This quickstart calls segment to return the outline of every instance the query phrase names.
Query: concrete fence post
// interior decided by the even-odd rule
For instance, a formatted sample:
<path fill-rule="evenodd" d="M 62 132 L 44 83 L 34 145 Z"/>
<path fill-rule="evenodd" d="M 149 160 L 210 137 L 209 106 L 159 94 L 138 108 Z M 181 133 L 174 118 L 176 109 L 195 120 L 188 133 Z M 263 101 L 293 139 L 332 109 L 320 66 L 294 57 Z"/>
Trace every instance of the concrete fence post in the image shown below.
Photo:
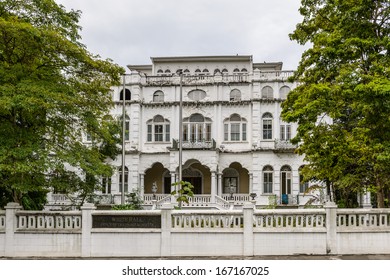
<path fill-rule="evenodd" d="M 243 205 L 243 231 L 244 229 L 243 236 L 243 255 L 246 256 L 253 256 L 254 254 L 254 245 L 253 224 L 253 220 L 254 206 L 252 203 L 248 202 L 247 203 Z"/>
<path fill-rule="evenodd" d="M 81 257 L 91 257 L 91 240 L 92 218 L 92 211 L 96 209 L 96 207 L 91 203 L 84 203 L 82 207 L 81 205 L 82 217 L 82 226 L 81 247 Z"/>
<path fill-rule="evenodd" d="M 17 221 L 16 212 L 23 208 L 17 203 L 12 202 L 10 203 L 9 203 L 4 207 L 6 211 L 5 224 L 5 248 L 4 253 L 5 257 L 14 257 L 15 251 L 14 253 L 15 247 L 15 238 L 14 234 L 17 228 Z"/>
<path fill-rule="evenodd" d="M 326 253 L 329 254 L 337 254 L 337 205 L 333 202 L 327 202 L 324 207 L 326 212 L 326 228 L 327 232 L 326 241 Z"/>
<path fill-rule="evenodd" d="M 168 203 L 166 203 L 161 206 L 161 256 L 170 256 L 171 254 L 171 239 L 172 219 L 172 213 L 173 205 Z"/>

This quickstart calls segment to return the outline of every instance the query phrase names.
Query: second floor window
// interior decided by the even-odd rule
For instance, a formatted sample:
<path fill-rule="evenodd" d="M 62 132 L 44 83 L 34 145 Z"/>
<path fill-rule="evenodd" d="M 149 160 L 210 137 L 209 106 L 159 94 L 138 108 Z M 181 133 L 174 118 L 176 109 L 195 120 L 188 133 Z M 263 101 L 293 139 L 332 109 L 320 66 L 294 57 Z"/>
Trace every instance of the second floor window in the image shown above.
<path fill-rule="evenodd" d="M 287 141 L 289 141 L 291 138 L 291 125 L 289 124 L 284 124 L 280 125 L 280 140 Z"/>
<path fill-rule="evenodd" d="M 170 140 L 170 125 L 169 121 L 165 119 L 162 116 L 158 115 L 153 118 L 153 120 L 148 121 L 147 126 L 147 141 L 150 142 L 169 142 Z"/>
<path fill-rule="evenodd" d="M 224 121 L 224 141 L 246 141 L 247 139 L 247 124 L 245 119 L 240 117 L 238 114 L 234 114 Z"/>
<path fill-rule="evenodd" d="M 263 140 L 272 140 L 273 138 L 272 132 L 273 130 L 273 118 L 271 113 L 264 113 L 262 117 L 262 124 Z"/>
<path fill-rule="evenodd" d="M 273 168 L 270 166 L 268 165 L 263 168 L 263 193 L 272 193 L 273 191 Z"/>
<path fill-rule="evenodd" d="M 207 118 L 200 114 L 194 114 L 187 118 L 183 119 L 183 141 L 190 142 L 194 142 L 211 141 L 211 119 Z"/>

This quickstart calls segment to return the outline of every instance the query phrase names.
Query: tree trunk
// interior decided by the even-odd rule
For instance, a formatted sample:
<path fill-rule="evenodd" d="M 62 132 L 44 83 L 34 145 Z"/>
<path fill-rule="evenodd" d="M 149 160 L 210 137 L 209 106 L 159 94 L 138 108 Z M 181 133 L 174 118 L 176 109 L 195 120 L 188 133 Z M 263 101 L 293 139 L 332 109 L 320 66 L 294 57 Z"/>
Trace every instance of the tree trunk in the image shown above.
<path fill-rule="evenodd" d="M 380 187 L 380 188 L 377 193 L 377 207 L 380 208 L 385 208 L 384 197 L 383 187 Z"/>

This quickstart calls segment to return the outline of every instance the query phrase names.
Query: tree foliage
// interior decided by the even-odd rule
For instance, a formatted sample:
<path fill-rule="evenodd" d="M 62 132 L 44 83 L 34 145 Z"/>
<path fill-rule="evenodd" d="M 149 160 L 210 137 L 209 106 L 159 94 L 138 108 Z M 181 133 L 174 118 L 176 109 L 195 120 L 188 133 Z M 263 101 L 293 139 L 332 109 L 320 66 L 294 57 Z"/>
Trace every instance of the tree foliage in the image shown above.
<path fill-rule="evenodd" d="M 117 152 L 116 144 L 118 140 L 118 127 L 113 121 L 104 117 L 112 104 L 110 87 L 119 83 L 120 74 L 125 71 L 108 60 L 101 60 L 98 56 L 92 55 L 80 41 L 79 11 L 66 11 L 64 7 L 51 0 L 1 0 L 0 5 L 0 189 L 4 196 L 20 203 L 31 197 L 30 202 L 23 205 L 34 205 L 31 194 L 39 192 L 43 195 L 52 185 L 56 190 L 86 193 L 93 191 L 98 185 L 98 177 L 111 175 L 111 168 L 103 161 L 108 157 L 115 157 Z M 85 146 L 82 141 L 84 133 L 89 133 L 93 140 L 92 144 Z"/>
<path fill-rule="evenodd" d="M 339 193 L 354 193 L 369 190 L 377 194 L 379 207 L 384 207 L 386 202 L 385 193 L 389 194 L 390 162 L 390 33 L 390 4 L 388 0 L 302 0 L 300 11 L 303 20 L 289 37 L 303 45 L 308 43 L 312 46 L 304 53 L 293 79 L 298 82 L 297 88 L 293 90 L 283 104 L 282 116 L 285 120 L 298 123 L 298 131 L 294 141 L 299 144 L 298 152 L 304 155 L 308 164 L 304 169 L 305 178 L 324 182 L 328 187 L 332 187 Z"/>

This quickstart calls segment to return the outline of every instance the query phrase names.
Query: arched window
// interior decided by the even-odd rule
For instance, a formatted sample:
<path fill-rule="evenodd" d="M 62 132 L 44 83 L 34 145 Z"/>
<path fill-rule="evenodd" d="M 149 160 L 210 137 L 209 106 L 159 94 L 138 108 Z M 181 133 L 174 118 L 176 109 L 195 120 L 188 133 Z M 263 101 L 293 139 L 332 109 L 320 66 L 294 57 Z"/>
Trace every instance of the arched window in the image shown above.
<path fill-rule="evenodd" d="M 286 195 L 287 195 L 291 194 L 292 186 L 292 174 L 291 167 L 286 165 L 284 165 L 281 169 L 281 185 L 282 203 L 284 204 L 288 204 L 288 197 L 286 201 Z"/>
<path fill-rule="evenodd" d="M 287 96 L 290 91 L 291 91 L 290 87 L 286 86 L 282 86 L 279 91 L 280 98 L 283 99 L 287 99 Z"/>
<path fill-rule="evenodd" d="M 159 90 L 160 91 L 156 91 L 153 95 L 153 102 L 164 102 L 164 94 L 163 92 Z"/>
<path fill-rule="evenodd" d="M 195 75 L 200 75 L 201 74 L 201 70 L 200 69 L 196 69 L 195 71 Z"/>
<path fill-rule="evenodd" d="M 205 75 L 209 75 L 209 70 L 207 69 L 205 69 L 201 72 Z"/>
<path fill-rule="evenodd" d="M 233 89 L 230 93 L 230 101 L 241 101 L 241 91 L 237 89 Z"/>
<path fill-rule="evenodd" d="M 197 89 L 190 91 L 188 94 L 188 98 L 194 101 L 199 101 L 205 98 L 206 96 L 206 92 L 202 90 L 198 89 Z"/>
<path fill-rule="evenodd" d="M 302 170 L 304 166 L 300 166 L 298 170 L 299 172 L 299 184 L 300 188 L 299 192 L 301 193 L 305 193 L 307 190 L 309 186 L 309 182 L 305 182 L 304 179 L 304 177 L 302 173 Z"/>
<path fill-rule="evenodd" d="M 247 123 L 246 119 L 240 117 L 240 115 L 236 114 L 232 114 L 229 119 L 225 119 L 224 124 L 224 141 L 246 141 L 247 139 Z"/>
<path fill-rule="evenodd" d="M 153 119 L 148 121 L 147 124 L 147 142 L 170 142 L 170 122 L 162 117 L 161 115 L 156 115 Z"/>
<path fill-rule="evenodd" d="M 161 69 L 160 68 L 157 72 L 157 75 L 162 75 L 163 74 L 163 70 Z"/>
<path fill-rule="evenodd" d="M 124 192 L 127 193 L 128 191 L 128 169 L 125 165 L 124 182 Z M 123 181 L 122 172 L 122 167 L 120 167 L 119 170 L 119 191 L 121 194 L 122 190 L 122 179 Z"/>
<path fill-rule="evenodd" d="M 214 75 L 219 74 L 221 74 L 220 68 L 219 70 L 218 68 L 214 70 Z"/>
<path fill-rule="evenodd" d="M 273 175 L 274 171 L 272 167 L 268 165 L 263 168 L 263 193 L 273 193 Z"/>
<path fill-rule="evenodd" d="M 190 75 L 190 71 L 187 69 L 186 68 L 183 72 L 183 74 L 187 76 Z"/>
<path fill-rule="evenodd" d="M 242 68 L 244 69 L 241 69 L 242 74 L 243 73 L 247 73 L 248 72 L 246 68 Z"/>
<path fill-rule="evenodd" d="M 125 91 L 125 101 L 127 101 L 131 100 L 131 94 L 130 90 L 126 88 Z M 120 98 L 119 98 L 122 102 L 123 100 L 123 88 L 120 92 Z"/>
<path fill-rule="evenodd" d="M 207 118 L 206 118 L 202 115 L 197 113 L 192 115 L 188 118 L 184 118 L 183 121 L 183 141 L 188 142 L 196 142 L 211 141 L 211 119 Z"/>
<path fill-rule="evenodd" d="M 168 69 L 166 69 L 164 74 L 168 76 L 171 75 L 171 71 Z"/>
<path fill-rule="evenodd" d="M 272 114 L 267 112 L 268 113 L 264 113 L 262 117 L 262 124 L 263 136 L 263 140 L 272 140 L 273 138 L 273 119 Z"/>
<path fill-rule="evenodd" d="M 272 99 L 274 98 L 273 91 L 272 87 L 268 86 L 264 86 L 266 87 L 263 87 L 261 93 L 262 91 L 262 98 L 267 99 Z"/>
<path fill-rule="evenodd" d="M 240 71 L 238 68 L 236 68 L 233 70 L 233 74 L 237 74 L 241 72 Z"/>
<path fill-rule="evenodd" d="M 228 71 L 225 67 L 222 71 L 222 75 L 228 75 Z"/>

